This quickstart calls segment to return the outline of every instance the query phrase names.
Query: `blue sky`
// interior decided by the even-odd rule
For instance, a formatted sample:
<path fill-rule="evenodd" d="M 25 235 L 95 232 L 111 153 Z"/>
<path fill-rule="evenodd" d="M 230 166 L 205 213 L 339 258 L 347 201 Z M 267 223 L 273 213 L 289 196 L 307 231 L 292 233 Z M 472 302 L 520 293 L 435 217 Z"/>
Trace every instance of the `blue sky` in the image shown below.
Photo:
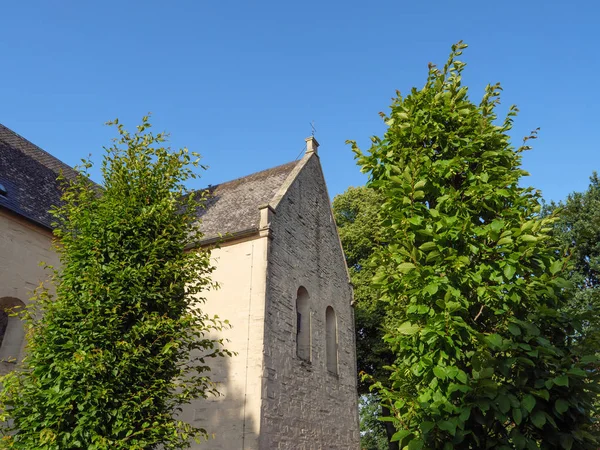
<path fill-rule="evenodd" d="M 385 131 L 377 112 L 386 111 L 396 88 L 404 92 L 425 82 L 428 61 L 443 65 L 452 43 L 461 39 L 470 44 L 462 59 L 468 63 L 464 78 L 473 101 L 479 101 L 485 83 L 501 82 L 504 88 L 502 111 L 515 102 L 521 110 L 514 130 L 515 144 L 532 129 L 541 127 L 540 137 L 524 158 L 524 167 L 532 175 L 522 183 L 541 189 L 546 199 L 560 200 L 572 191 L 586 189 L 591 171 L 600 169 L 600 145 L 595 131 L 600 126 L 600 90 L 596 84 L 600 70 L 600 7 L 591 1 L 509 0 L 502 2 L 470 1 L 301 1 L 105 1 L 97 2 L 35 0 L 3 3 L 0 36 L 2 59 L 0 94 L 0 121 L 72 166 L 90 152 L 96 162 L 115 133 L 102 123 L 117 117 L 132 129 L 146 112 L 152 112 L 155 130 L 171 132 L 171 145 L 199 151 L 210 168 L 195 187 L 221 182 L 295 159 L 302 149 L 313 120 L 331 197 L 365 181 L 345 140 L 354 139 L 367 150 L 370 136 Z"/>

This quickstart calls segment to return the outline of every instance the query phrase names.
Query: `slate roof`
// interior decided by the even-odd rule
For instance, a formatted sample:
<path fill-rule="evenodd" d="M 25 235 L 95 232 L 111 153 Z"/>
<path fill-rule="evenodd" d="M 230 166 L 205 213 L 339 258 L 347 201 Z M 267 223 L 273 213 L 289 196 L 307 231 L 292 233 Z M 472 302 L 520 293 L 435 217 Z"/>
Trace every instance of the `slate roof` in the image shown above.
<path fill-rule="evenodd" d="M 0 123 L 0 182 L 6 190 L 6 195 L 0 195 L 0 205 L 9 209 L 43 226 L 50 228 L 52 220 L 49 210 L 60 202 L 60 185 L 57 180 L 60 170 L 68 178 L 76 177 L 78 172 Z"/>
<path fill-rule="evenodd" d="M 259 207 L 268 204 L 276 195 L 292 171 L 299 162 L 295 161 L 269 169 L 211 187 L 208 189 L 210 197 L 205 204 L 206 208 L 200 212 L 199 216 L 202 221 L 201 229 L 204 234 L 203 241 L 211 240 L 222 236 L 227 239 L 227 235 L 238 235 L 246 232 L 257 231 L 259 227 L 260 216 Z"/>
<path fill-rule="evenodd" d="M 61 169 L 66 177 L 71 179 L 77 176 L 76 171 L 40 148 L 6 127 L 0 124 L 0 183 L 7 191 L 5 196 L 0 194 L 0 205 L 50 229 L 52 218 L 48 211 L 60 202 L 60 185 L 57 178 Z M 201 229 L 204 234 L 203 242 L 214 239 L 258 230 L 260 217 L 259 207 L 269 203 L 275 196 L 299 161 L 295 161 L 208 188 L 209 198 L 206 203 L 206 208 L 198 212 L 202 222 Z"/>

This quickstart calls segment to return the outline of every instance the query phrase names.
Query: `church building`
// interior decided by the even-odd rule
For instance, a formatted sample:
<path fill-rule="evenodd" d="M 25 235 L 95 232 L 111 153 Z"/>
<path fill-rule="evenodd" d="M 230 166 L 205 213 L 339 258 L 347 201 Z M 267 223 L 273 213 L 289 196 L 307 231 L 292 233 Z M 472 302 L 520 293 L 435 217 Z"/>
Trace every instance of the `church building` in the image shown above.
<path fill-rule="evenodd" d="M 200 245 L 209 250 L 216 269 L 211 276 L 221 288 L 203 293 L 207 300 L 202 309 L 209 315 L 217 315 L 233 325 L 222 333 L 235 357 L 215 359 L 210 378 L 220 383 L 221 396 L 197 401 L 183 410 L 183 419 L 207 429 L 215 438 L 200 444 L 192 444 L 193 449 L 359 449 L 359 440 L 354 323 L 351 286 L 318 154 L 318 142 L 312 137 L 307 139 L 306 153 L 301 159 L 210 188 L 211 195 L 200 217 L 204 239 Z M 75 171 L 37 146 L 0 124 L 0 374 L 15 369 L 24 351 L 24 333 L 20 320 L 3 313 L 5 309 L 27 304 L 32 292 L 48 275 L 38 262 L 58 265 L 58 258 L 51 248 L 52 230 L 49 209 L 61 199 L 56 177 L 61 170 L 67 178 L 76 176 Z"/>

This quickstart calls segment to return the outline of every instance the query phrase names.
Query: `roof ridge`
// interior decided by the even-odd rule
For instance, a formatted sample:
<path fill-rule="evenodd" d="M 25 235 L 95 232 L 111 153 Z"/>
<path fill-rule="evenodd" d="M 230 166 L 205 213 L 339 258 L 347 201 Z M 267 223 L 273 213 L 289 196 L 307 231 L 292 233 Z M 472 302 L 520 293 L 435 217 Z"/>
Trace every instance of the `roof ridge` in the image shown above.
<path fill-rule="evenodd" d="M 218 187 L 222 187 L 226 185 L 235 183 L 247 178 L 254 176 L 263 174 L 268 172 L 275 171 L 284 167 L 289 166 L 293 164 L 297 164 L 300 160 L 295 160 L 269 168 L 265 169 L 246 175 L 214 185 L 210 185 L 204 188 L 200 189 L 201 190 L 210 189 L 214 189 Z"/>

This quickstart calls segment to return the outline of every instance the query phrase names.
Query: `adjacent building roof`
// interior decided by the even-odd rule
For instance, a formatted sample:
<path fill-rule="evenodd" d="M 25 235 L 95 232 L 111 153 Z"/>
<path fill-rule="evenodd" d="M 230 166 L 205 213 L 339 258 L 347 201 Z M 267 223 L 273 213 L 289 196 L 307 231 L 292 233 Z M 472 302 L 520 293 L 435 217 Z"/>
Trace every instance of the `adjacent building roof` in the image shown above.
<path fill-rule="evenodd" d="M 276 195 L 298 162 L 292 162 L 211 187 L 208 189 L 209 197 L 205 204 L 206 208 L 200 212 L 199 216 L 202 221 L 201 228 L 204 234 L 204 240 L 211 240 L 222 236 L 224 238 L 258 230 L 260 217 L 259 208 L 269 203 Z"/>
<path fill-rule="evenodd" d="M 61 170 L 66 178 L 73 178 L 77 175 L 76 171 L 29 141 L 6 127 L 0 124 L 0 183 L 4 188 L 5 194 L 0 194 L 0 205 L 45 227 L 51 228 L 52 218 L 48 211 L 60 202 L 60 185 L 57 178 Z"/>
<path fill-rule="evenodd" d="M 48 153 L 11 130 L 0 124 L 0 185 L 5 189 L 0 189 L 0 205 L 41 225 L 51 228 L 52 218 L 48 211 L 60 202 L 60 185 L 57 178 L 61 170 L 65 177 L 71 179 L 78 175 L 76 171 Z M 258 230 L 260 217 L 259 207 L 268 204 L 276 195 L 298 162 L 295 161 L 208 188 L 209 198 L 199 216 L 202 221 L 201 227 L 205 241 L 239 235 Z"/>

